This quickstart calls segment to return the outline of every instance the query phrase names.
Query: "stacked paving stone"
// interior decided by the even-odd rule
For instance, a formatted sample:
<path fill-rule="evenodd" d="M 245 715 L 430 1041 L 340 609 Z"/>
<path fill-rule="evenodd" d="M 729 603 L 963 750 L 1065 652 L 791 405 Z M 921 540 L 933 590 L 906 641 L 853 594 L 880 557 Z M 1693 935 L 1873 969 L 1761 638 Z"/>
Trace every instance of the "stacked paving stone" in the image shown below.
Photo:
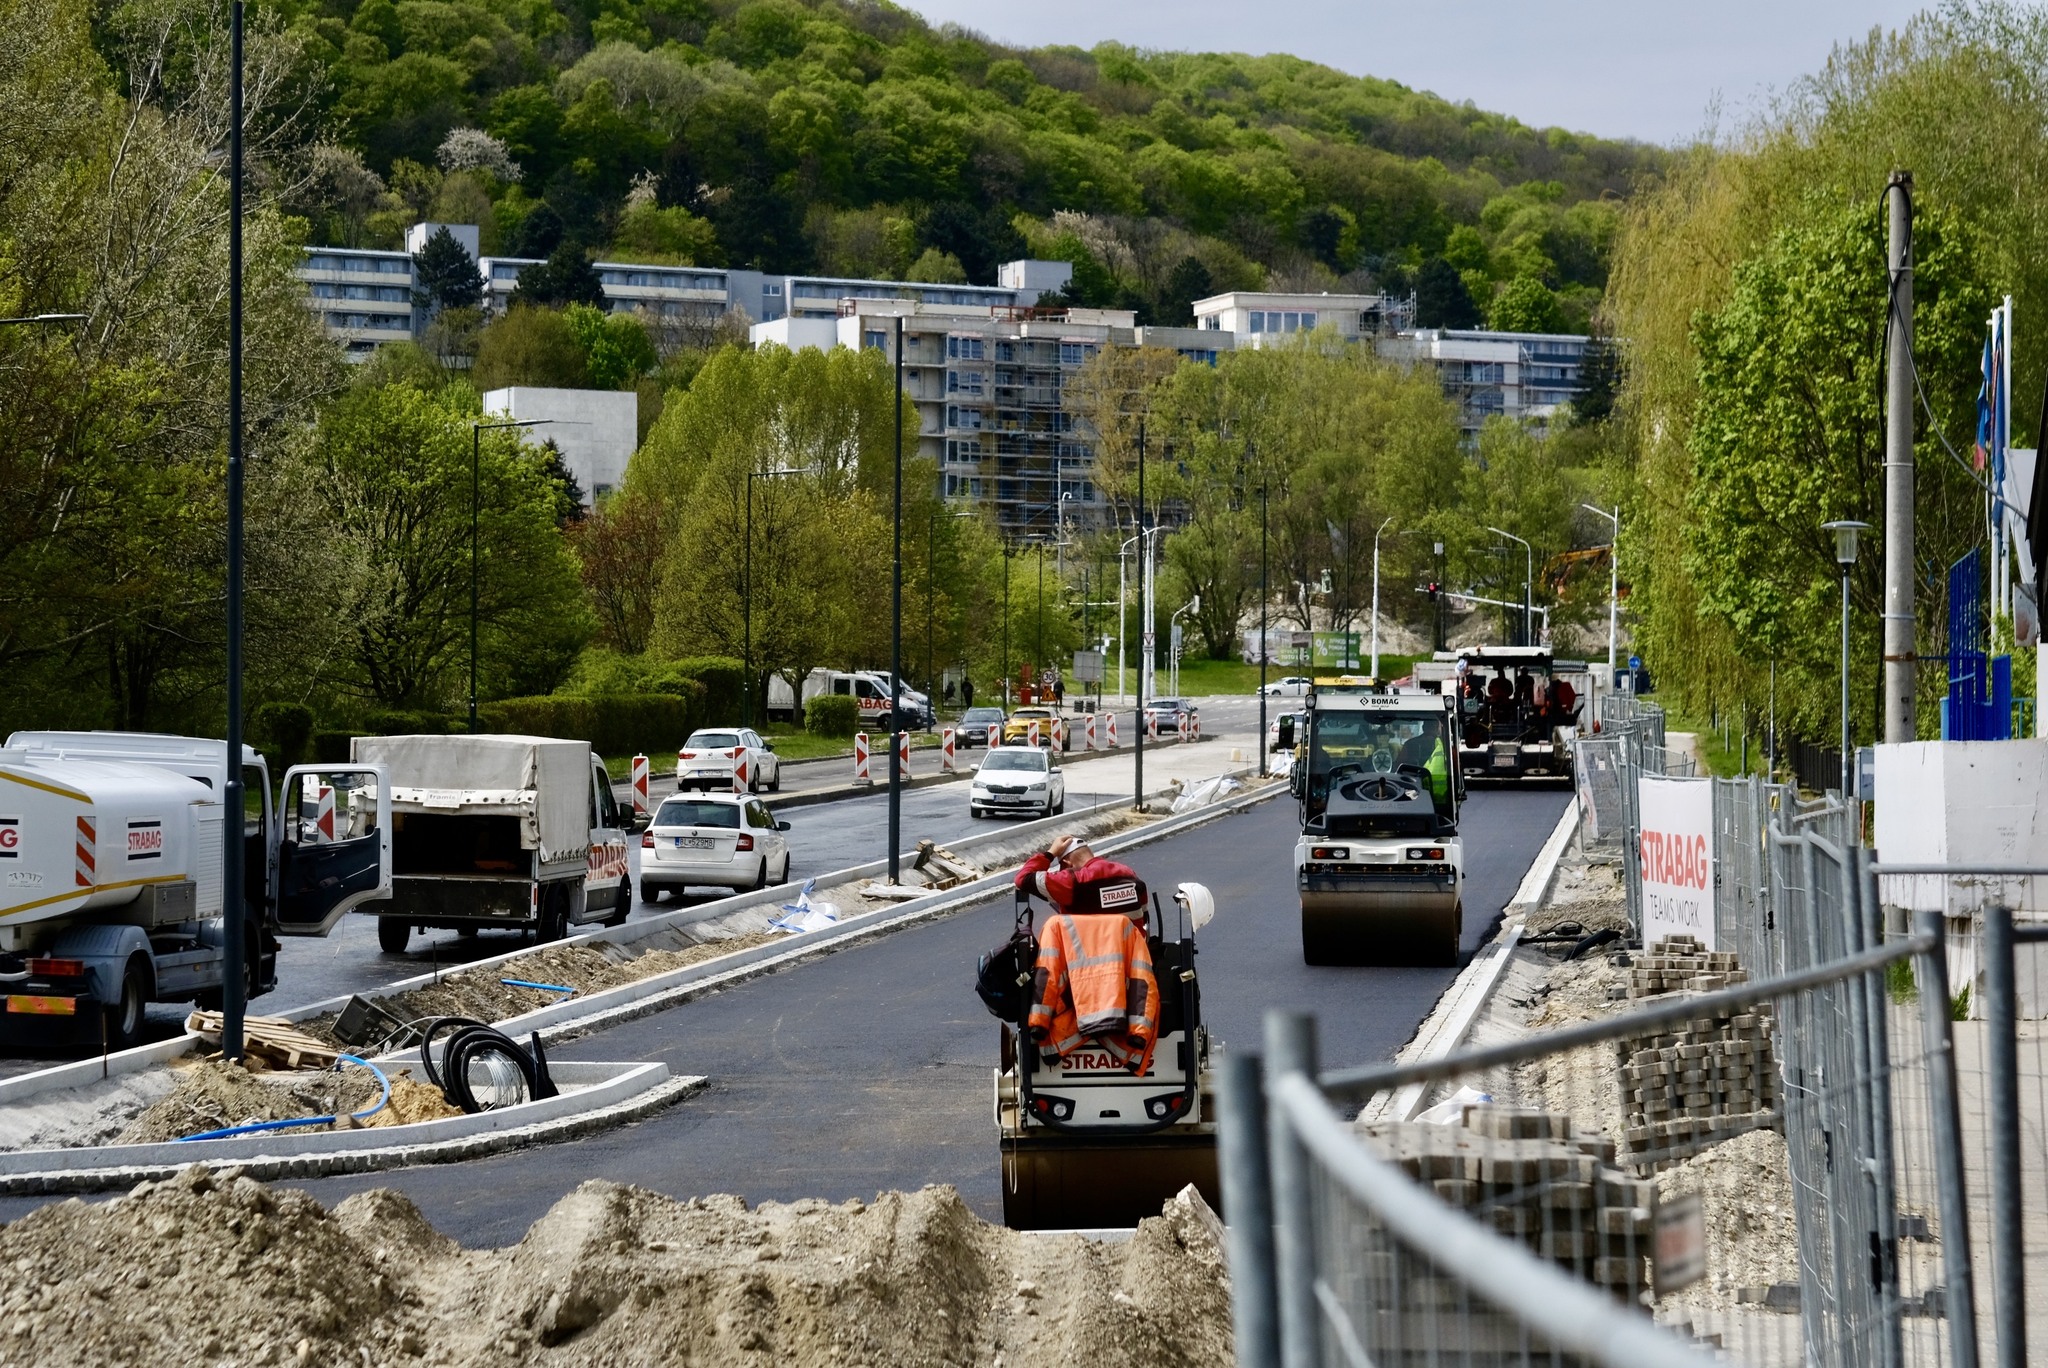
<path fill-rule="evenodd" d="M 1701 1015 L 1667 1031 L 1625 1038 L 1619 1044 L 1625 1112 L 1624 1148 L 1632 1162 L 1656 1169 L 1738 1134 L 1778 1124 L 1778 1101 L 1769 1004 L 1763 1003 L 1736 1014 Z M 1732 954 L 1709 953 L 1692 937 L 1671 937 L 1629 965 L 1628 997 L 1637 998 L 1677 991 L 1705 992 L 1745 982 L 1749 976 Z"/>
<path fill-rule="evenodd" d="M 1466 1107 L 1460 1127 L 1413 1123 L 1361 1127 L 1365 1141 L 1445 1201 L 1507 1236 L 1521 1240 L 1533 1252 L 1634 1304 L 1648 1286 L 1655 1181 L 1632 1177 L 1615 1166 L 1614 1144 L 1596 1132 L 1574 1131 L 1567 1116 L 1525 1108 L 1479 1105 Z M 1411 1260 L 1375 1290 L 1398 1297 L 1399 1306 L 1380 1309 L 1381 1327 L 1395 1327 L 1377 1348 L 1407 1352 L 1435 1344 L 1437 1352 L 1450 1352 L 1442 1339 L 1448 1319 L 1461 1318 L 1463 1351 L 1479 1355 L 1522 1352 L 1522 1330 L 1494 1313 L 1454 1279 L 1434 1276 Z"/>

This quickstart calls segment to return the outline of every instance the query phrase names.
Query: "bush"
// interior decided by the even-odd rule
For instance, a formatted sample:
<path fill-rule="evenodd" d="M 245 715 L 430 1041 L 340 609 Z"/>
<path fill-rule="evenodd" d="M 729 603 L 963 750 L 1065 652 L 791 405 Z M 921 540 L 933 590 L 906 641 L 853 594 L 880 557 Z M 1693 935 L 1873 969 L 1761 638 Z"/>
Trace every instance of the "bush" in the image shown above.
<path fill-rule="evenodd" d="M 601 755 L 624 756 L 639 752 L 656 755 L 677 750 L 695 727 L 697 709 L 692 698 L 663 693 L 584 698 L 559 695 L 499 700 L 480 707 L 480 717 L 487 731 L 585 740 Z"/>
<path fill-rule="evenodd" d="M 732 726 L 738 723 L 742 712 L 745 665 L 740 659 L 721 656 L 701 656 L 678 660 L 665 673 L 699 682 L 705 689 L 703 720 L 706 726 Z"/>
<path fill-rule="evenodd" d="M 324 765 L 346 764 L 350 761 L 351 743 L 355 733 L 347 731 L 320 731 L 314 733 L 311 740 L 313 763 Z"/>
<path fill-rule="evenodd" d="M 377 709 L 367 714 L 364 730 L 366 734 L 383 736 L 420 734 L 443 735 L 466 730 L 466 719 L 452 714 L 423 710 Z"/>
<path fill-rule="evenodd" d="M 251 716 L 250 731 L 254 740 L 277 759 L 279 769 L 302 762 L 313 734 L 314 716 L 311 709 L 302 704 L 283 702 L 267 702 L 257 707 Z"/>
<path fill-rule="evenodd" d="M 850 738 L 856 733 L 858 721 L 858 706 L 856 700 L 848 695 L 825 694 L 814 698 L 806 705 L 804 712 L 804 729 L 812 735 L 834 738 Z"/>

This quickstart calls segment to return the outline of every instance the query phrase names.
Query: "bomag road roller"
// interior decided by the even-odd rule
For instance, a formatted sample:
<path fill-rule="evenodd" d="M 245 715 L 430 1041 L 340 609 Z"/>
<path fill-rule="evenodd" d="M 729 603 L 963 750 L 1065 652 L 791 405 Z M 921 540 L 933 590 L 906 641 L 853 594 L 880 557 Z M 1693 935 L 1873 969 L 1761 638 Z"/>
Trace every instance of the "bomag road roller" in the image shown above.
<path fill-rule="evenodd" d="M 1457 822 L 1464 790 L 1457 757 L 1456 699 L 1435 692 L 1401 691 L 1371 680 L 1318 680 L 1308 695 L 1290 782 L 1298 802 L 1301 831 L 1294 857 L 1305 961 L 1310 964 L 1449 964 L 1457 962 L 1462 928 L 1462 851 Z"/>
<path fill-rule="evenodd" d="M 1128 918 L 1138 924 L 1159 992 L 1156 1043 L 1142 1073 L 1133 1074 L 1118 1049 L 1086 1040 L 1054 1059 L 1031 1035 L 1028 1015 L 1039 988 L 1032 973 L 1047 914 L 1035 914 L 1029 891 L 1017 889 L 1015 930 L 1005 961 L 1015 991 L 1001 1009 L 986 991 L 983 999 L 1005 1020 L 1001 1030 L 1001 1062 L 994 1079 L 994 1107 L 999 1133 L 1005 1223 L 1020 1230 L 1133 1227 L 1191 1182 L 1220 1211 L 1213 1097 L 1208 1074 L 1209 1040 L 1201 1018 L 1194 934 L 1213 917 L 1214 901 L 1205 886 L 1183 882 L 1165 904 L 1136 878 L 1080 886 L 1068 916 Z"/>

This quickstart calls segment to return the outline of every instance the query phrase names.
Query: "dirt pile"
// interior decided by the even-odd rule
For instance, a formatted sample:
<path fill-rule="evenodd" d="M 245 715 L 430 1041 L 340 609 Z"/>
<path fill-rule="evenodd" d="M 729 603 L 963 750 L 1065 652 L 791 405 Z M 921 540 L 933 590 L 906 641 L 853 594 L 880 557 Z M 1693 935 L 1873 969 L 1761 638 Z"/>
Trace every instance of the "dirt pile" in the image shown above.
<path fill-rule="evenodd" d="M 352 1067 L 321 1073 L 264 1074 L 215 1058 L 177 1069 L 174 1089 L 130 1121 L 114 1143 L 143 1144 L 169 1142 L 187 1135 L 251 1123 L 360 1112 L 376 1101 L 380 1090 L 372 1074 Z M 389 1071 L 393 1094 L 386 1106 L 360 1125 L 389 1126 L 461 1114 L 447 1103 L 440 1090 L 402 1070 Z"/>
<path fill-rule="evenodd" d="M 880 1195 L 873 1204 L 806 1201 L 747 1209 L 736 1197 L 681 1201 L 596 1180 L 567 1195 L 511 1249 L 464 1251 L 434 1232 L 407 1199 L 385 1190 L 355 1196 L 329 1212 L 303 1194 L 191 1170 L 103 1205 L 53 1204 L 0 1231 L 0 1261 L 14 1273 L 0 1291 L 0 1363 L 231 1362 L 245 1364 L 655 1365 L 869 1364 L 1043 1368 L 1229 1364 L 1228 1285 L 1212 1216 L 1198 1202 L 1179 1198 L 1120 1245 L 1021 1235 L 979 1221 L 949 1187 Z"/>
<path fill-rule="evenodd" d="M 1700 1194 L 1710 1253 L 1707 1278 L 1676 1295 L 1681 1305 L 1733 1305 L 1740 1291 L 1799 1281 L 1797 1235 L 1786 1142 L 1776 1131 L 1756 1130 L 1716 1145 L 1667 1169 L 1657 1177 L 1660 1201 L 1695 1192 Z"/>

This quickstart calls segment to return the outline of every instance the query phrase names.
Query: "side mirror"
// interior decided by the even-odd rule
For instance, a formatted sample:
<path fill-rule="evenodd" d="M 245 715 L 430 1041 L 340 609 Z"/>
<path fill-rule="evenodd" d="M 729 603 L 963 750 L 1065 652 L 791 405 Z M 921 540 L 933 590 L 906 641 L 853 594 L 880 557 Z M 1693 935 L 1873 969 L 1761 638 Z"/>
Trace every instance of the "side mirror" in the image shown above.
<path fill-rule="evenodd" d="M 635 833 L 644 832 L 651 823 L 651 812 L 635 812 L 632 816 L 629 823 L 629 829 Z"/>
<path fill-rule="evenodd" d="M 764 738 L 762 742 L 762 750 L 766 753 L 774 753 L 774 747 L 772 741 Z"/>
<path fill-rule="evenodd" d="M 792 825 L 788 820 L 776 821 L 775 828 L 778 832 L 787 832 L 792 830 Z"/>

